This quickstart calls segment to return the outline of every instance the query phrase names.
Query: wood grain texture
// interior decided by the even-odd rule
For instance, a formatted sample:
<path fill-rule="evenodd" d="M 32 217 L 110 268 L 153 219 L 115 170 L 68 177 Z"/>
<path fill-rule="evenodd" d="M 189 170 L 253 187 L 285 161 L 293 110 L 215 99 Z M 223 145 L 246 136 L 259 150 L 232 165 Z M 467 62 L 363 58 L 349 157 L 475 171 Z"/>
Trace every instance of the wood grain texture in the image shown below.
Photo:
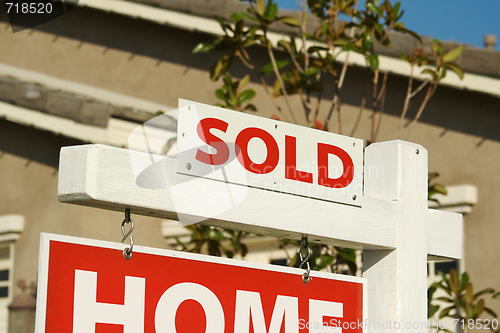
<path fill-rule="evenodd" d="M 463 226 L 462 215 L 460 214 L 431 209 L 428 209 L 428 252 L 430 260 L 437 260 L 462 259 L 462 244 Z"/>
<path fill-rule="evenodd" d="M 396 237 L 397 247 L 392 251 L 367 251 L 363 253 L 363 261 L 367 263 L 363 268 L 364 272 L 363 276 L 369 280 L 369 318 L 385 323 L 394 322 L 400 323 L 403 329 L 389 329 L 390 333 L 403 331 L 406 324 L 412 325 L 412 332 L 427 332 L 427 328 L 420 325 L 427 322 L 427 279 L 426 275 L 428 247 L 427 222 L 427 152 L 422 146 L 402 141 L 391 141 L 369 145 L 365 153 L 365 162 L 367 166 L 376 167 L 378 173 L 365 178 L 365 188 L 367 194 L 395 202 L 397 206 L 398 224 Z"/>
<path fill-rule="evenodd" d="M 62 148 L 61 154 L 58 195 L 61 202 L 121 211 L 130 207 L 132 213 L 179 220 L 185 223 L 200 223 L 284 238 L 299 239 L 306 234 L 311 241 L 365 250 L 363 254 L 364 277 L 368 278 L 368 313 L 365 318 L 382 323 L 397 322 L 401 324 L 420 325 L 427 321 L 426 276 L 427 258 L 460 258 L 462 249 L 462 218 L 460 214 L 429 210 L 427 206 L 427 151 L 420 146 L 402 141 L 392 141 L 370 145 L 365 151 L 365 193 L 362 207 L 357 207 L 211 180 L 176 173 L 176 159 L 101 145 L 87 145 Z M 412 326 L 411 332 L 427 332 L 426 328 Z M 389 332 L 403 332 L 393 327 Z"/>
<path fill-rule="evenodd" d="M 62 148 L 61 155 L 58 196 L 61 202 L 69 203 L 120 211 L 131 207 L 132 213 L 170 219 L 179 219 L 180 214 L 187 222 L 192 218 L 201 220 L 206 219 L 202 223 L 252 232 L 259 234 L 298 239 L 307 234 L 312 241 L 318 240 L 324 243 L 361 249 L 396 248 L 396 203 L 367 197 L 362 208 L 339 204 L 293 195 L 252 188 L 245 188 L 245 195 L 239 204 L 233 207 L 228 202 L 228 193 L 240 193 L 242 186 L 229 184 L 217 181 L 176 174 L 176 159 L 101 145 L 86 145 L 82 146 Z"/>

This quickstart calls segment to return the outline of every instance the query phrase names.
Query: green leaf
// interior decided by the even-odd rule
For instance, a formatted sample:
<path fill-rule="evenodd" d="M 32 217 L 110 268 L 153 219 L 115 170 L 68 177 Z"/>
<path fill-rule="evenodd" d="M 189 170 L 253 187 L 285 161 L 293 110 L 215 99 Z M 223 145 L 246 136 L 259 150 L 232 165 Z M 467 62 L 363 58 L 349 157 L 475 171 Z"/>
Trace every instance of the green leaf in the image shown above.
<path fill-rule="evenodd" d="M 269 74 L 273 71 L 273 66 L 272 62 L 270 62 L 264 66 L 261 70 L 261 74 L 264 76 L 268 75 Z M 279 68 L 277 69 L 281 69 L 291 62 L 293 61 L 290 59 L 286 59 L 284 60 L 280 60 L 276 61 L 276 66 Z"/>
<path fill-rule="evenodd" d="M 210 43 L 199 43 L 194 49 L 193 47 L 192 53 L 207 52 L 213 49 L 214 47 L 214 45 Z"/>
<path fill-rule="evenodd" d="M 234 254 L 234 252 L 230 250 L 226 249 L 223 249 L 223 250 L 225 254 L 228 258 L 233 258 Z"/>
<path fill-rule="evenodd" d="M 255 0 L 255 1 L 257 5 L 257 10 L 260 15 L 263 16 L 266 8 L 266 0 Z"/>
<path fill-rule="evenodd" d="M 210 79 L 213 81 L 217 81 L 221 75 L 223 75 L 230 67 L 231 66 L 234 59 L 234 55 L 230 53 L 226 53 L 228 54 L 223 55 L 214 65 L 211 69 L 210 74 Z"/>
<path fill-rule="evenodd" d="M 347 44 L 342 47 L 342 51 L 353 51 L 359 53 L 361 53 L 361 50 L 355 46 L 351 43 Z"/>
<path fill-rule="evenodd" d="M 438 305 L 433 305 L 429 310 L 428 314 L 428 318 L 429 318 L 433 317 L 435 313 L 439 310 L 440 306 Z"/>
<path fill-rule="evenodd" d="M 485 306 L 484 311 L 488 313 L 495 318 L 497 318 L 497 315 L 494 311 L 487 307 L 486 308 Z"/>
<path fill-rule="evenodd" d="M 224 101 L 226 100 L 226 97 L 224 91 L 221 89 L 217 89 L 215 95 L 216 93 L 216 97 L 221 100 Z"/>
<path fill-rule="evenodd" d="M 369 2 L 365 5 L 367 9 L 381 17 L 383 17 L 383 14 L 379 8 L 377 7 L 372 3 Z"/>
<path fill-rule="evenodd" d="M 241 79 L 239 83 L 238 88 L 242 88 L 247 85 L 250 80 L 250 75 L 248 74 L 246 75 Z"/>
<path fill-rule="evenodd" d="M 309 50 L 308 48 L 307 53 L 311 54 L 315 52 L 322 51 L 327 51 L 330 49 L 326 47 L 316 46 L 311 46 L 313 47 L 309 47 Z"/>
<path fill-rule="evenodd" d="M 379 65 L 379 60 L 377 55 L 375 54 L 371 54 L 366 56 L 367 60 L 373 72 L 374 70 L 374 72 L 378 69 Z"/>
<path fill-rule="evenodd" d="M 458 290 L 458 274 L 456 270 L 457 269 L 451 268 L 449 272 L 449 284 L 452 291 L 456 293 Z"/>
<path fill-rule="evenodd" d="M 253 16 L 246 13 L 239 11 L 235 11 L 237 12 L 232 13 L 230 17 L 232 21 L 233 20 L 235 22 L 246 19 L 247 20 L 259 22 L 259 20 Z"/>
<path fill-rule="evenodd" d="M 433 53 L 437 54 L 441 54 L 441 56 L 444 52 L 444 48 L 442 44 L 439 40 L 435 39 L 433 39 L 433 44 L 432 49 Z"/>
<path fill-rule="evenodd" d="M 273 96 L 275 96 L 276 97 L 281 95 L 282 93 L 281 87 L 278 80 L 275 80 L 275 82 L 273 88 Z"/>
<path fill-rule="evenodd" d="M 462 274 L 461 275 L 460 282 L 458 290 L 458 293 L 461 293 L 467 285 L 469 282 L 469 277 L 467 273 L 465 272 Z M 444 194 L 447 194 L 447 192 L 445 188 L 446 193 L 442 193 Z M 441 186 L 440 184 L 439 186 Z"/>
<path fill-rule="evenodd" d="M 422 40 L 420 36 L 415 32 L 412 30 L 407 29 L 402 22 L 397 22 L 394 26 L 394 30 L 401 33 L 409 34 L 421 42 L 422 42 Z"/>
<path fill-rule="evenodd" d="M 402 53 L 401 52 L 400 58 L 401 56 L 401 59 L 409 63 L 410 63 L 410 61 L 406 55 Z"/>
<path fill-rule="evenodd" d="M 480 299 L 477 303 L 476 306 L 476 310 L 477 316 L 476 318 L 480 316 L 484 310 L 485 306 L 485 302 L 484 299 Z"/>
<path fill-rule="evenodd" d="M 398 18 L 399 11 L 401 4 L 399 1 L 394 5 L 392 12 L 392 13 L 394 20 L 397 20 Z"/>
<path fill-rule="evenodd" d="M 242 243 L 241 244 L 240 252 L 242 257 L 245 257 L 246 256 L 248 252 L 248 248 L 246 244 Z"/>
<path fill-rule="evenodd" d="M 287 16 L 284 16 L 279 18 L 278 21 L 282 22 L 290 26 L 299 27 L 300 25 L 300 21 L 295 18 Z"/>
<path fill-rule="evenodd" d="M 251 104 L 248 104 L 244 109 L 244 110 L 257 111 L 257 107 L 256 109 L 255 105 Z"/>
<path fill-rule="evenodd" d="M 447 191 L 445 187 L 439 184 L 436 184 L 432 186 L 432 189 L 437 193 L 444 194 L 442 195 L 447 195 L 448 192 Z"/>
<path fill-rule="evenodd" d="M 356 260 L 356 255 L 355 250 L 351 249 L 337 247 L 335 248 L 344 261 L 351 261 L 355 262 Z"/>
<path fill-rule="evenodd" d="M 437 75 L 440 80 L 445 78 L 447 73 L 447 70 L 445 66 L 440 66 L 442 67 L 439 67 Z"/>
<path fill-rule="evenodd" d="M 363 38 L 363 44 L 364 50 L 369 50 L 372 44 L 372 37 L 370 33 L 369 32 L 365 32 Z"/>
<path fill-rule="evenodd" d="M 467 301 L 467 302 L 471 302 L 473 297 L 473 288 L 471 284 L 469 283 L 465 289 L 465 297 Z"/>
<path fill-rule="evenodd" d="M 261 70 L 261 74 L 264 76 L 268 75 L 269 74 L 273 71 L 273 64 L 270 62 L 264 66 Z"/>
<path fill-rule="evenodd" d="M 173 238 L 175 239 L 176 243 L 180 246 L 181 246 L 181 247 L 183 251 L 187 248 L 185 244 L 181 241 L 180 241 L 178 237 Z"/>
<path fill-rule="evenodd" d="M 305 76 L 308 76 L 316 74 L 321 71 L 321 69 L 316 67 L 310 67 L 309 69 L 303 72 L 304 77 Z"/>
<path fill-rule="evenodd" d="M 221 256 L 221 252 L 219 247 L 219 243 L 215 241 L 209 241 L 208 245 L 208 249 L 209 255 L 216 256 Z"/>
<path fill-rule="evenodd" d="M 462 44 L 461 46 L 451 50 L 444 55 L 443 60 L 445 62 L 449 62 L 453 61 L 459 57 L 462 53 L 464 48 Z"/>
<path fill-rule="evenodd" d="M 280 69 L 284 68 L 287 64 L 291 63 L 292 61 L 291 59 L 287 58 L 288 59 L 281 60 L 277 60 L 276 63 L 277 67 Z"/>
<path fill-rule="evenodd" d="M 239 95 L 238 100 L 238 102 L 239 104 L 247 102 L 251 100 L 255 95 L 255 91 L 251 89 L 249 89 L 244 91 Z"/>
<path fill-rule="evenodd" d="M 216 229 L 211 229 L 208 235 L 208 236 L 211 240 L 218 241 L 225 240 L 226 238 L 221 232 Z"/>
<path fill-rule="evenodd" d="M 439 177 L 439 173 L 435 172 L 431 172 L 433 173 L 429 173 L 428 176 L 428 180 L 429 182 L 435 178 Z"/>
<path fill-rule="evenodd" d="M 349 42 L 350 41 L 346 38 L 337 38 L 334 42 L 333 40 L 333 45 L 336 46 L 343 46 L 348 44 Z"/>
<path fill-rule="evenodd" d="M 450 303 L 454 303 L 455 302 L 451 299 L 447 297 L 440 297 L 435 299 L 437 300 Z"/>
<path fill-rule="evenodd" d="M 500 292 L 497 293 L 492 296 L 493 299 L 500 299 Z"/>
<path fill-rule="evenodd" d="M 454 309 L 456 307 L 453 305 L 449 307 L 444 309 L 440 312 L 439 319 L 442 319 L 443 317 L 448 316 L 450 311 Z"/>
<path fill-rule="evenodd" d="M 278 11 L 278 4 L 271 1 L 270 1 L 267 6 L 265 11 L 264 16 L 267 20 L 272 22 L 275 19 L 277 11 Z"/>
<path fill-rule="evenodd" d="M 438 270 L 437 273 L 441 276 L 442 280 L 439 284 L 438 282 L 438 286 L 441 287 L 450 294 L 451 293 L 451 289 L 449 287 L 449 281 L 445 273 L 441 271 Z M 444 286 L 443 285 L 443 281 L 446 285 L 446 287 Z"/>
<path fill-rule="evenodd" d="M 496 291 L 491 288 L 486 288 L 474 294 L 474 297 L 472 297 L 473 302 L 474 301 L 480 296 L 486 294 L 492 294 Z M 495 298 L 495 295 L 493 295 L 493 298 Z M 500 294 L 499 292 L 498 294 Z"/>
<path fill-rule="evenodd" d="M 438 77 L 436 73 L 432 70 L 428 68 L 423 70 L 422 70 L 421 74 L 427 74 L 431 75 L 434 80 L 436 80 Z"/>
<path fill-rule="evenodd" d="M 288 41 L 284 40 L 279 40 L 277 44 L 279 46 L 286 50 L 289 49 L 293 51 L 291 52 L 295 51 L 290 47 L 290 43 Z"/>
<path fill-rule="evenodd" d="M 462 69 L 457 65 L 453 63 L 451 63 L 447 62 L 443 65 L 458 75 L 461 80 L 463 79 L 465 74 L 464 73 Z"/>

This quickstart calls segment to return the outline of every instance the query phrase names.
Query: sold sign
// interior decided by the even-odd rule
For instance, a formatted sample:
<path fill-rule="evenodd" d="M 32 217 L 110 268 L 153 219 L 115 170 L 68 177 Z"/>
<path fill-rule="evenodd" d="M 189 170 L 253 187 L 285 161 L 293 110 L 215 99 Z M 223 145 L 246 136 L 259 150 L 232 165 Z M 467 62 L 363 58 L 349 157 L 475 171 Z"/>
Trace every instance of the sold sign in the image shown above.
<path fill-rule="evenodd" d="M 337 202 L 352 205 L 361 206 L 363 169 L 363 140 L 340 135 L 220 108 L 184 100 L 179 100 L 177 172 L 193 176 L 202 177 L 248 186 Z"/>
<path fill-rule="evenodd" d="M 365 279 L 349 276 L 318 272 L 311 272 L 312 280 L 308 285 L 302 282 L 303 269 L 260 264 L 181 252 L 135 246 L 133 257 L 126 261 L 122 255 L 123 244 L 42 233 L 37 304 L 36 333 L 108 333 L 112 332 L 137 333 L 299 333 L 314 332 L 363 332 L 363 328 L 366 305 L 364 298 L 366 286 Z"/>

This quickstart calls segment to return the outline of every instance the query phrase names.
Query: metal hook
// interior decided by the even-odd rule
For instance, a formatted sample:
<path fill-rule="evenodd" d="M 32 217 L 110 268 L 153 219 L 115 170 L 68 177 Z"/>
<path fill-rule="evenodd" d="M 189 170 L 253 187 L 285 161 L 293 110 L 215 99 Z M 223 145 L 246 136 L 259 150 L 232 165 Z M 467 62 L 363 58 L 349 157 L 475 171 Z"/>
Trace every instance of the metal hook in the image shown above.
<path fill-rule="evenodd" d="M 308 261 L 311 256 L 311 250 L 308 245 L 308 242 L 307 237 L 303 236 L 301 240 L 301 246 L 299 250 L 299 256 L 301 261 L 300 263 L 300 267 L 301 269 L 305 263 L 307 266 L 306 272 L 302 275 L 302 279 L 305 284 L 308 284 L 312 278 L 311 276 L 310 278 L 310 265 Z M 301 251 L 305 249 L 307 249 L 307 254 L 304 259 Z"/>
<path fill-rule="evenodd" d="M 123 242 L 128 238 L 130 238 L 130 247 L 126 247 L 123 251 L 123 255 L 125 259 L 129 260 L 132 256 L 132 251 L 134 243 L 133 244 L 133 239 L 131 235 L 133 231 L 134 227 L 134 223 L 132 219 L 130 217 L 130 209 L 126 209 L 125 212 L 125 218 L 122 222 L 121 225 L 121 229 L 123 237 L 121 241 L 121 243 L 125 243 Z M 124 227 L 125 223 L 131 223 L 131 226 L 128 232 L 126 234 Z"/>

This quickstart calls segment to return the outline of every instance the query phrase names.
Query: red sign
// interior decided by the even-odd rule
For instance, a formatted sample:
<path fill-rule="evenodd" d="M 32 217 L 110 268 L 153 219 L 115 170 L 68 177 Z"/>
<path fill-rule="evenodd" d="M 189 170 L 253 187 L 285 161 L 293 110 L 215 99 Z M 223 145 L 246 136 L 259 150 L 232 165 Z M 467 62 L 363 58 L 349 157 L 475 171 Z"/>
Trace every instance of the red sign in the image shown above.
<path fill-rule="evenodd" d="M 61 333 L 111 333 L 115 332 L 132 333 L 204 333 L 253 333 L 281 333 L 320 332 L 361 332 L 366 305 L 364 299 L 365 279 L 320 272 L 311 272 L 312 279 L 307 285 L 303 283 L 301 277 L 304 271 L 299 269 L 158 249 L 135 246 L 131 260 L 124 259 L 122 255 L 123 244 L 47 234 L 42 234 L 37 309 L 36 333 Z"/>

